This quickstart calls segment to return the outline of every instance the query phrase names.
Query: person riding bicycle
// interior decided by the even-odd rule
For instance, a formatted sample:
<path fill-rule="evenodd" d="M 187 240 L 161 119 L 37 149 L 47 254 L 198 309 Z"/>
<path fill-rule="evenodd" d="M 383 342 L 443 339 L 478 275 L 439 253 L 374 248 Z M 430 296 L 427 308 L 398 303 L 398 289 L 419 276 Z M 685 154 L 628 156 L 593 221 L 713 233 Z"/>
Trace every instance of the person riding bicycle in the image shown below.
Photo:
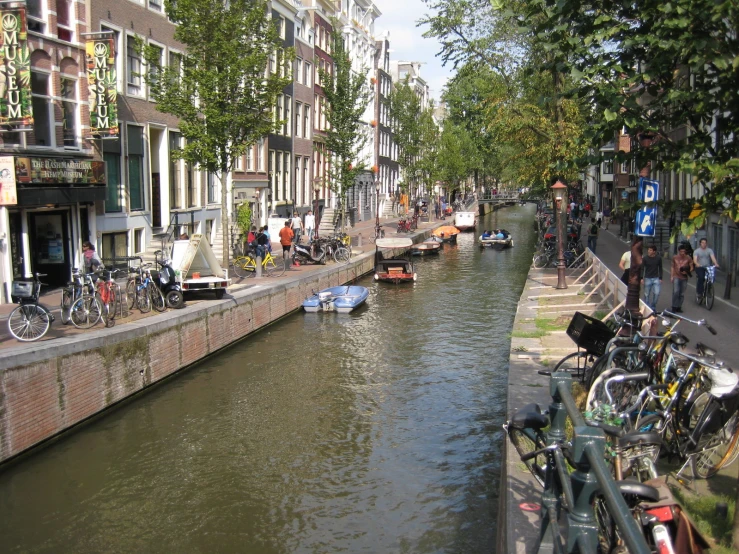
<path fill-rule="evenodd" d="M 695 264 L 695 271 L 698 279 L 697 281 L 696 290 L 698 298 L 703 298 L 707 271 L 712 265 L 715 269 L 719 267 L 713 250 L 707 247 L 707 238 L 702 238 L 699 242 L 699 247 L 693 252 L 693 260 Z"/>

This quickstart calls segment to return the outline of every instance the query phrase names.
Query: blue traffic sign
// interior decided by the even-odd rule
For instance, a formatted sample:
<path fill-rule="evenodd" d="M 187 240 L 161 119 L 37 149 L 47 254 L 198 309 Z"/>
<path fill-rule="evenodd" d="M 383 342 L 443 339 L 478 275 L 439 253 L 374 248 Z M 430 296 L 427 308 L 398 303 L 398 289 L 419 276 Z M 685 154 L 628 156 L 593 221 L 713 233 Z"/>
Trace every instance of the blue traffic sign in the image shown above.
<path fill-rule="evenodd" d="M 655 202 L 658 200 L 659 190 L 659 182 L 655 180 L 650 180 L 640 176 L 638 191 L 638 201 L 643 202 Z"/>
<path fill-rule="evenodd" d="M 636 224 L 635 226 L 636 234 L 640 236 L 655 236 L 656 232 L 657 212 L 656 207 L 645 207 L 636 212 Z"/>

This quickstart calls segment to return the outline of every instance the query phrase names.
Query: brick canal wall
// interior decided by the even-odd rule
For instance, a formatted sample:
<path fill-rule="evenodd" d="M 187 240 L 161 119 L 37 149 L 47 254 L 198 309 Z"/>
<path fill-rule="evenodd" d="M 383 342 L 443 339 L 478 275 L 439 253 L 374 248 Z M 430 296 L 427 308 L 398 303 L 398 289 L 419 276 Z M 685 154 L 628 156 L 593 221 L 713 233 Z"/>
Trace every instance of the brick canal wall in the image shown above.
<path fill-rule="evenodd" d="M 20 346 L 9 351 L 0 361 L 0 462 L 6 461 L 104 410 L 245 337 L 300 308 L 303 300 L 316 290 L 351 282 L 374 269 L 373 253 L 366 253 L 342 266 L 334 265 L 318 268 L 286 281 L 265 284 L 234 292 L 233 298 L 204 302 L 111 329 L 94 331 L 67 338 Z"/>

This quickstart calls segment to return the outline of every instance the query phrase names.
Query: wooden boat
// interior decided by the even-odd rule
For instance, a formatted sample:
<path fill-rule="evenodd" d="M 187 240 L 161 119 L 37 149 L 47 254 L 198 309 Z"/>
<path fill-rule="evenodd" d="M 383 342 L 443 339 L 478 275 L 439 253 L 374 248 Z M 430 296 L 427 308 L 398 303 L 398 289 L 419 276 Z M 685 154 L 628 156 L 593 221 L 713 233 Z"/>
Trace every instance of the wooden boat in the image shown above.
<path fill-rule="evenodd" d="M 433 240 L 428 240 L 421 243 L 417 243 L 412 246 L 411 251 L 412 254 L 421 256 L 438 254 L 441 249 L 441 243 L 437 241 Z"/>
<path fill-rule="evenodd" d="M 413 245 L 411 238 L 383 238 L 376 241 L 376 256 L 374 280 L 390 282 L 397 284 L 403 282 L 412 282 L 417 279 L 417 275 L 414 271 L 413 264 L 410 258 L 400 256 L 388 259 L 382 259 L 380 255 L 380 249 L 410 249 Z"/>
<path fill-rule="evenodd" d="M 460 212 L 462 211 L 454 213 L 454 225 L 458 230 L 463 232 L 468 231 L 474 231 L 476 226 L 477 212 Z"/>
<path fill-rule="evenodd" d="M 447 225 L 436 228 L 432 233 L 434 239 L 440 242 L 447 243 L 456 243 L 457 235 L 461 232 L 456 227 Z"/>
<path fill-rule="evenodd" d="M 367 299 L 369 291 L 366 287 L 358 286 L 337 286 L 322 290 L 308 298 L 301 304 L 306 312 L 329 312 L 348 313 L 363 304 Z"/>
<path fill-rule="evenodd" d="M 503 239 L 491 238 L 483 239 L 481 234 L 479 238 L 479 243 L 481 248 L 490 247 L 494 248 L 498 250 L 502 250 L 513 246 L 513 240 L 511 235 L 509 235 Z"/>

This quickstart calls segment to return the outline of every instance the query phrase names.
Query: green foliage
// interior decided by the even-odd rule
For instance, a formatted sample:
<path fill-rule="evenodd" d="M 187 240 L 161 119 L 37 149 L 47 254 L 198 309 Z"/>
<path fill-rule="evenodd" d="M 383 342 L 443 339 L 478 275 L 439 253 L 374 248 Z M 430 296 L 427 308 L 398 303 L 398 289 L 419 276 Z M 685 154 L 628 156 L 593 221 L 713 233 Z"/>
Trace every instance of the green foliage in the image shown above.
<path fill-rule="evenodd" d="M 252 212 L 250 207 L 248 203 L 243 204 L 239 205 L 236 211 L 236 222 L 240 229 L 243 235 L 245 235 L 249 233 L 252 223 Z"/>
<path fill-rule="evenodd" d="M 401 189 L 408 191 L 416 182 L 416 165 L 421 149 L 421 128 L 420 121 L 421 107 L 419 98 L 409 84 L 409 77 L 403 81 L 396 84 L 390 95 L 389 104 L 389 117 L 395 124 L 393 139 L 398 149 L 398 161 L 401 173 Z"/>
<path fill-rule="evenodd" d="M 325 142 L 327 148 L 331 153 L 331 165 L 329 169 L 330 187 L 342 200 L 342 210 L 346 205 L 346 193 L 354 185 L 356 177 L 367 169 L 358 156 L 368 139 L 363 130 L 362 118 L 371 97 L 371 91 L 364 76 L 367 72 L 364 68 L 358 72 L 353 71 L 350 54 L 346 49 L 338 21 L 334 20 L 331 38 L 334 64 L 334 72 L 319 70 L 327 103 L 326 117 L 328 125 Z M 342 217 L 342 225 L 346 218 Z"/>
<path fill-rule="evenodd" d="M 704 494 L 698 496 L 687 493 L 677 487 L 673 487 L 672 491 L 679 503 L 683 506 L 702 534 L 711 539 L 717 544 L 717 548 L 711 548 L 711 553 L 737 552 L 731 548 L 735 505 L 735 500 L 727 496 Z M 728 515 L 724 520 L 716 516 L 716 505 L 719 501 L 728 505 Z"/>

